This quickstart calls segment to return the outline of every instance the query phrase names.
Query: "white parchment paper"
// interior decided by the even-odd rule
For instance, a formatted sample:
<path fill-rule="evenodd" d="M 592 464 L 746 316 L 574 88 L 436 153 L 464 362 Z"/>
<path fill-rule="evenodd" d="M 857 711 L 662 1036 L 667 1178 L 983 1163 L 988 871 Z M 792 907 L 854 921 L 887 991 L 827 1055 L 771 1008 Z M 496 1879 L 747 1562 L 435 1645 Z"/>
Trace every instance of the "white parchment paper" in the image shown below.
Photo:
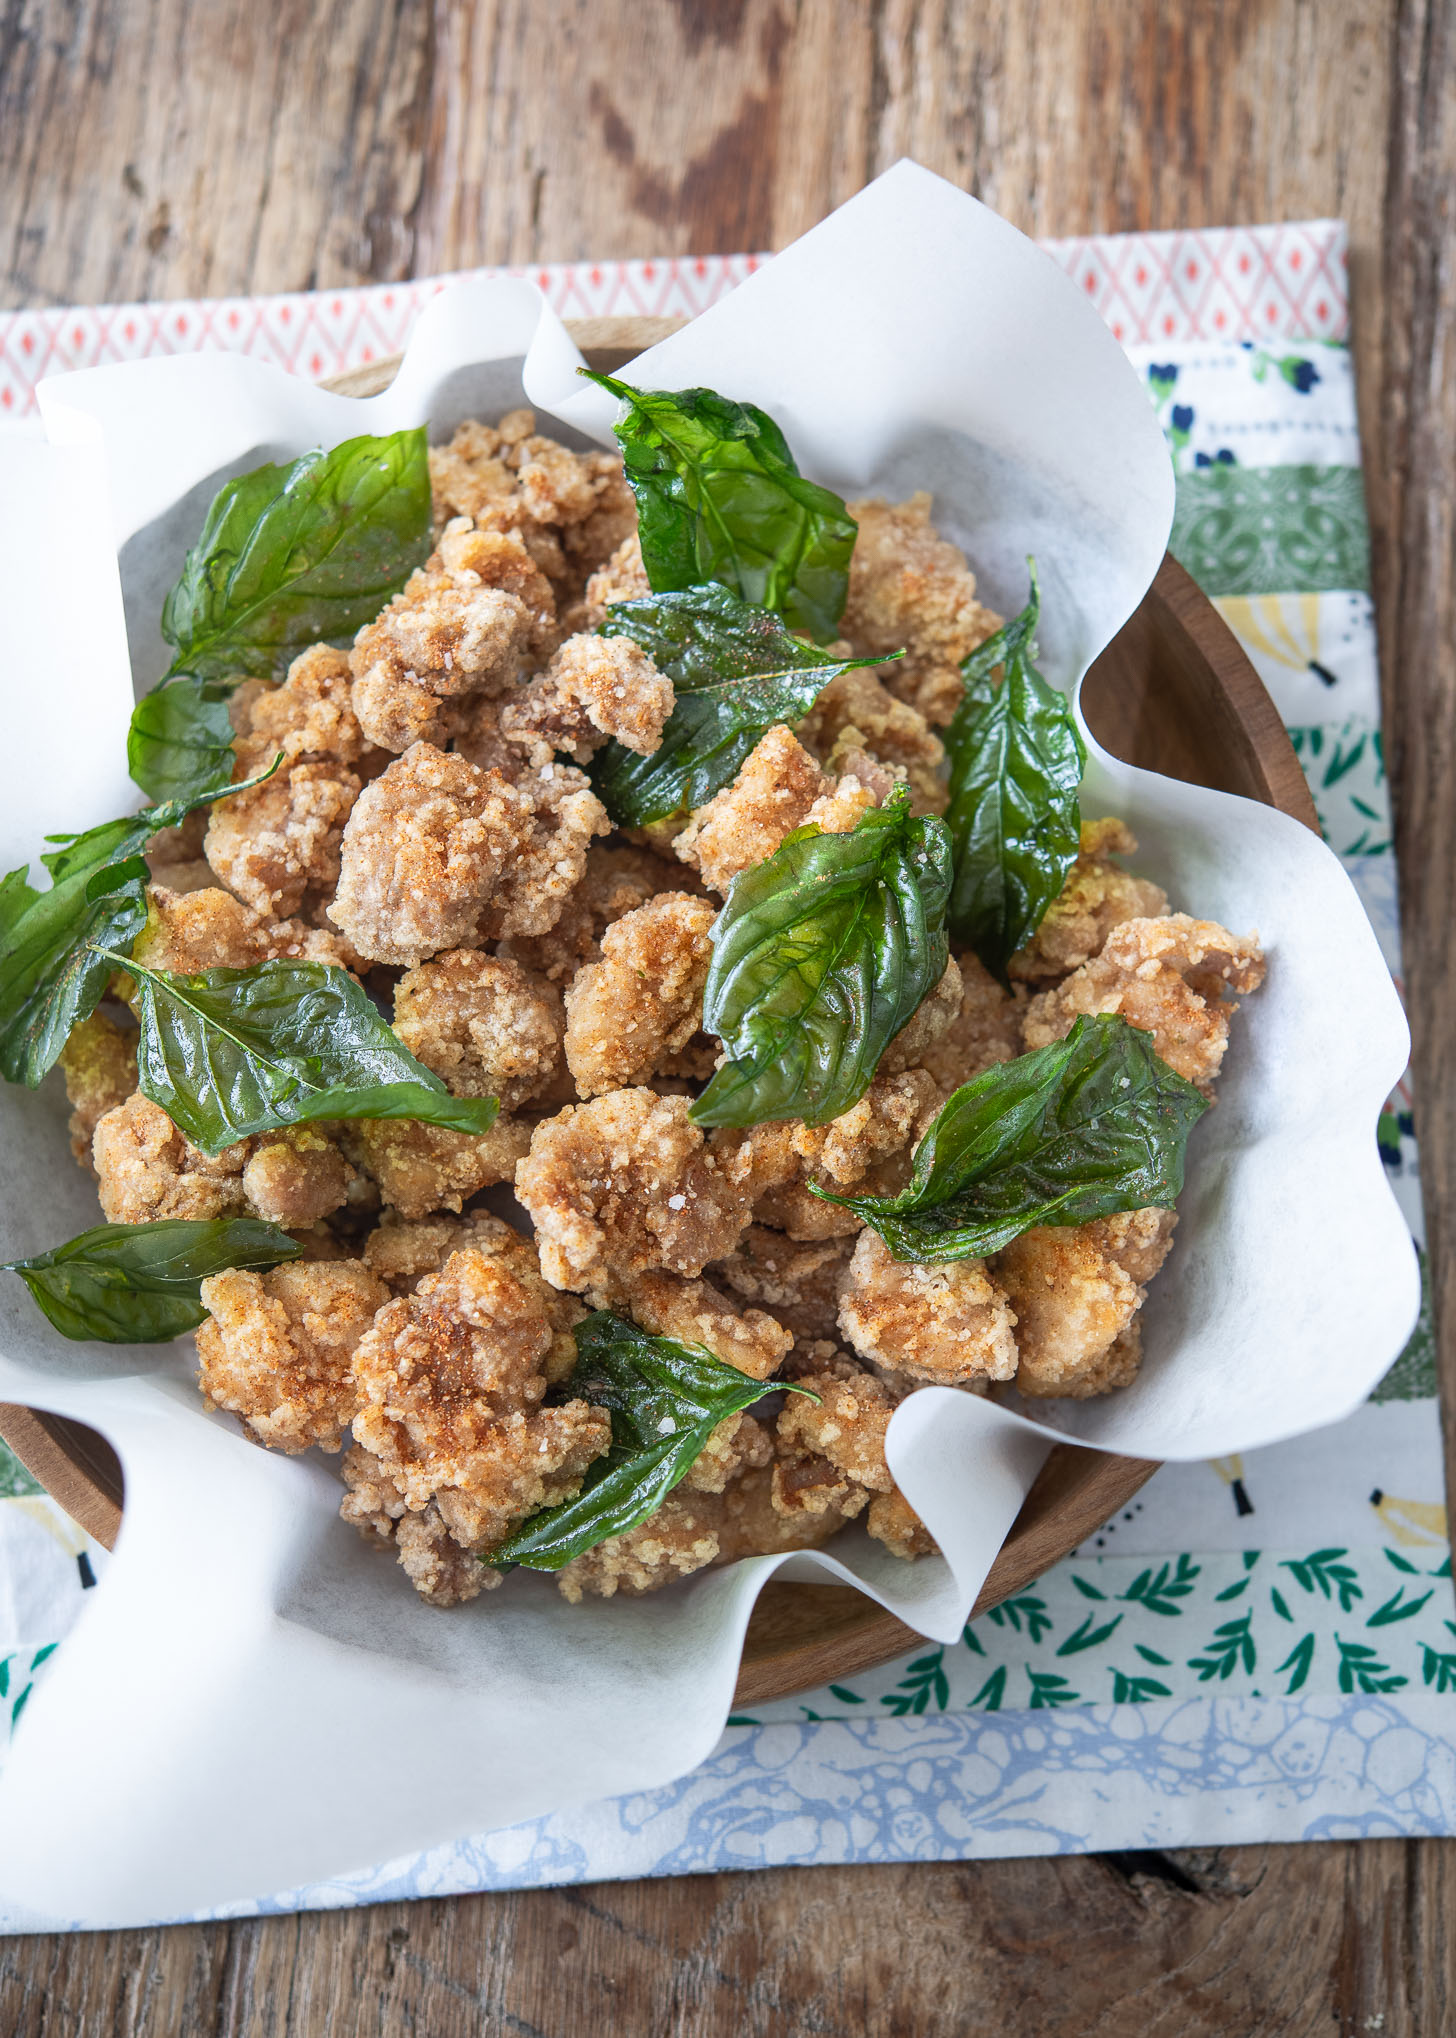
<path fill-rule="evenodd" d="M 1339 1418 L 1362 1399 L 1402 1346 L 1418 1300 L 1411 1244 L 1377 1161 L 1374 1118 L 1406 1057 L 1405 1025 L 1364 914 L 1334 858 L 1300 825 L 1265 808 L 1133 770 L 1093 749 L 1085 810 L 1125 815 L 1174 903 L 1264 937 L 1270 979 L 1239 1017 L 1217 1108 L 1195 1132 L 1177 1247 L 1147 1306 L 1144 1373 L 1121 1395 L 1024 1417 L 942 1388 L 912 1396 L 889 1433 L 891 1468 L 945 1553 L 907 1567 L 852 1528 L 827 1553 L 752 1560 L 644 1600 L 565 1607 L 547 1580 L 522 1576 L 467 1608 L 443 1614 L 418 1603 L 399 1572 L 338 1521 L 333 1465 L 266 1454 L 198 1405 L 188 1349 L 75 1346 L 50 1331 L 15 1281 L 0 1281 L 0 1395 L 84 1418 L 113 1439 L 127 1472 L 126 1524 L 105 1584 L 28 1710 L 0 1788 L 0 1887 L 31 1907 L 88 1924 L 130 1924 L 294 1885 L 587 1799 L 657 1786 L 702 1760 L 721 1730 L 754 1597 L 773 1573 L 853 1582 L 930 1637 L 953 1640 L 1057 1428 L 1136 1456 L 1195 1457 L 1244 1449 Z M 846 492 L 933 490 L 937 520 L 973 557 L 989 601 L 1019 607 L 1031 551 L 1043 576 L 1045 669 L 1069 687 L 1139 602 L 1163 554 L 1172 513 L 1172 471 L 1146 396 L 1111 335 L 1053 263 L 990 212 L 914 165 L 901 164 L 631 371 L 649 386 L 707 383 L 772 411 L 809 474 Z M 197 356 L 89 371 L 41 385 L 51 448 L 11 447 L 0 503 L 0 572 L 17 648 L 4 673 L 11 740 L 0 755 L 0 832 L 9 867 L 35 854 L 41 833 L 123 812 L 128 642 L 139 688 L 161 671 L 156 615 L 208 499 L 226 474 L 360 432 L 494 415 L 530 396 L 550 429 L 607 439 L 611 406 L 575 380 L 571 342 L 531 285 L 495 281 L 455 285 L 428 306 L 393 387 L 371 400 L 342 399 L 234 355 Z M 93 1189 L 69 1159 L 56 1077 L 37 1094 L 0 1093 L 0 1258 L 47 1247 L 97 1220 Z"/>

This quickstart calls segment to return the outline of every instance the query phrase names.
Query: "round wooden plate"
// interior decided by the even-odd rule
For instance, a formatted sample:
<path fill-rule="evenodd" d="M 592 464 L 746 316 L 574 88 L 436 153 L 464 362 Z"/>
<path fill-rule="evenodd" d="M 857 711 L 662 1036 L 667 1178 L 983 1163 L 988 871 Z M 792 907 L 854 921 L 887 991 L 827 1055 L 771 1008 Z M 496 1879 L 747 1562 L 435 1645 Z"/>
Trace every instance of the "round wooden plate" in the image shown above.
<path fill-rule="evenodd" d="M 1185 572 L 1168 556 L 1142 605 L 1090 670 L 1082 696 L 1087 722 L 1104 746 L 1125 761 L 1273 805 L 1318 830 L 1305 779 L 1272 702 L 1231 632 Z M 851 1588 L 781 1583 L 764 1589 L 747 1631 L 734 1703 L 750 1705 L 850 1675 L 895 1657 L 922 1638 Z M 1156 1470 L 1155 1464 L 1057 1444 L 1032 1488 L 976 1603 L 980 1611 L 1024 1588 L 1111 1518 Z M 113 1547 L 122 1519 L 123 1485 L 120 1464 L 103 1436 L 74 1420 L 0 1404 L 0 1435 L 60 1505 L 105 1547 Z M 570 329 L 592 365 L 611 371 L 676 328 L 677 320 L 580 321 Z M 388 384 L 398 364 L 378 362 L 330 381 L 342 393 L 367 396 Z"/>

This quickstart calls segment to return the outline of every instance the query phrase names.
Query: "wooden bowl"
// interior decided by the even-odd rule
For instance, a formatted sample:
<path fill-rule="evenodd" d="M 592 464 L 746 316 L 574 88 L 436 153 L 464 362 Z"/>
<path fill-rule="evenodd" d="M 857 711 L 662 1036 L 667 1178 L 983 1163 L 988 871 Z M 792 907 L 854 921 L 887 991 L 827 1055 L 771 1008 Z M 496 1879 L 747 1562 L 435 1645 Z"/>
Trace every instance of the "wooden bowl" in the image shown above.
<path fill-rule="evenodd" d="M 1094 664 L 1083 689 L 1083 706 L 1089 725 L 1105 747 L 1127 762 L 1278 807 L 1317 830 L 1314 807 L 1300 767 L 1270 698 L 1227 626 L 1182 568 L 1168 556 L 1138 611 Z M 918 1634 L 849 1587 L 780 1583 L 764 1589 L 748 1628 L 734 1703 L 749 1705 L 855 1674 L 920 1643 Z M 1059 1444 L 1053 1448 L 986 1580 L 975 1607 L 980 1611 L 1023 1589 L 1110 1519 L 1151 1476 L 1156 1464 Z M 107 1549 L 113 1547 L 123 1515 L 121 1464 L 103 1436 L 74 1420 L 0 1404 L 0 1436 L 65 1510 Z M 677 327 L 674 320 L 583 320 L 572 332 L 593 366 L 613 370 Z M 333 379 L 329 386 L 344 393 L 367 396 L 388 384 L 398 363 L 387 360 Z"/>

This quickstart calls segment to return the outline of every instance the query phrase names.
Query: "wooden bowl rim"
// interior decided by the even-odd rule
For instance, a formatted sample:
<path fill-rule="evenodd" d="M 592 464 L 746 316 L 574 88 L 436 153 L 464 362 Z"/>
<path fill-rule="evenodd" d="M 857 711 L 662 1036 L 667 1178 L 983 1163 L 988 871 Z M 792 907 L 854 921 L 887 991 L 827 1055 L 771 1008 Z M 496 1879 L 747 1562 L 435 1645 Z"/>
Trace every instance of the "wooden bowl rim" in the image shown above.
<path fill-rule="evenodd" d="M 746 1637 L 734 1706 L 763 1702 L 877 1666 L 924 1641 L 921 1635 L 851 1587 L 771 1583 L 761 1595 Z M 1155 1462 L 1116 1456 L 1071 1444 L 1055 1444 L 988 1575 L 973 1611 L 982 1612 L 1031 1583 L 1119 1512 L 1158 1467 Z M 1162 605 L 1165 617 L 1189 639 L 1225 696 L 1259 766 L 1267 802 L 1319 831 L 1309 787 L 1274 704 L 1233 633 L 1189 575 L 1168 554 L 1144 600 Z M 116 1456 L 105 1440 L 81 1421 L 13 1404 L 0 1404 L 0 1437 L 59 1505 L 96 1541 L 113 1549 L 122 1523 L 124 1493 Z M 565 322 L 582 351 L 640 352 L 685 324 L 682 319 L 609 318 Z M 401 359 L 395 355 L 330 378 L 325 386 L 341 394 L 366 396 L 388 385 Z M 798 1614 L 811 1594 L 826 1630 L 820 1639 L 805 1640 Z M 1063 1489 L 1050 1523 L 1036 1520 L 1043 1497 Z"/>

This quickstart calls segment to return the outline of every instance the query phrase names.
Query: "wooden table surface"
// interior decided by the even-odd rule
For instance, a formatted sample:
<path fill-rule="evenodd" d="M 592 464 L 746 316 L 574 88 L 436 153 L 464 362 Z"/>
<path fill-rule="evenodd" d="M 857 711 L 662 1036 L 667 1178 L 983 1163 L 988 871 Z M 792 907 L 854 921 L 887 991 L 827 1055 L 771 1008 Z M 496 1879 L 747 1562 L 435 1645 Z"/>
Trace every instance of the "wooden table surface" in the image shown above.
<path fill-rule="evenodd" d="M 659 0 L 7 0 L 0 8 L 0 303 L 14 306 L 295 289 L 399 278 L 481 263 L 767 249 L 785 243 L 906 152 L 974 192 L 1032 234 L 1062 234 L 1342 215 L 1351 226 L 1355 337 L 1419 1091 L 1422 1156 L 1437 1293 L 1447 1292 L 1444 1379 L 1456 1381 L 1456 940 L 1456 597 L 1451 490 L 1456 454 L 1456 0 Z M 1456 1841 L 1377 1842 L 907 1867 L 801 1869 L 437 1901 L 243 1924 L 0 1942 L 0 2029 L 7 2038 L 300 2038 L 509 2033 L 546 2038 L 960 2032 L 1023 2034 L 1437 2034 L 1456 2021 Z"/>

